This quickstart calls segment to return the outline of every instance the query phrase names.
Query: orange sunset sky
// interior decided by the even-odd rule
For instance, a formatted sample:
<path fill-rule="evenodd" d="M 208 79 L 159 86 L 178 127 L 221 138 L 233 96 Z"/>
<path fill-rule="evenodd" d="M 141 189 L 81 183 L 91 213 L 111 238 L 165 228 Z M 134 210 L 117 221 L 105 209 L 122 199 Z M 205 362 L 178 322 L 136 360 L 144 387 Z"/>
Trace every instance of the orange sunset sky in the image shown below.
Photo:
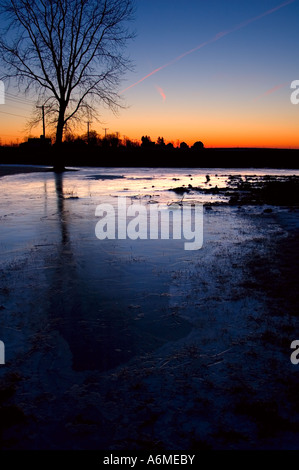
<path fill-rule="evenodd" d="M 266 147 L 299 148 L 299 105 L 291 104 L 291 82 L 299 78 L 297 63 L 299 36 L 298 22 L 299 14 L 299 0 L 293 0 L 281 3 L 274 0 L 245 2 L 238 2 L 214 0 L 207 2 L 190 1 L 187 5 L 180 1 L 154 2 L 137 2 L 135 21 L 136 39 L 130 43 L 127 51 L 135 66 L 134 72 L 129 72 L 124 77 L 119 89 L 125 108 L 120 110 L 116 117 L 109 109 L 99 108 L 99 122 L 93 121 L 91 128 L 103 136 L 105 127 L 108 133 L 118 132 L 120 136 L 140 140 L 142 135 L 149 135 L 153 140 L 162 135 L 166 142 L 186 141 L 189 145 L 200 139 L 207 147 Z M 23 142 L 29 134 L 25 125 L 35 107 L 34 96 L 27 97 L 5 83 L 5 104 L 0 104 L 0 136 L 2 143 Z M 82 122 L 80 127 L 73 131 L 78 134 L 86 133 L 86 123 Z M 38 136 L 43 132 L 41 125 L 32 130 L 31 135 Z M 48 127 L 45 132 L 50 135 L 52 131 Z"/>

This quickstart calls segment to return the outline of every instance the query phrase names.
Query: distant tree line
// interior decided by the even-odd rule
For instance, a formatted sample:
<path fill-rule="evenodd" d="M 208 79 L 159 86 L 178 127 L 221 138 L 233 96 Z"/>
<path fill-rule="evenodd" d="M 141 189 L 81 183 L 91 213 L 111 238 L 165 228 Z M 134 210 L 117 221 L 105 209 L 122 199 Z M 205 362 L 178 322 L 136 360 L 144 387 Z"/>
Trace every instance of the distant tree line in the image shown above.
<path fill-rule="evenodd" d="M 120 148 L 133 149 L 140 148 L 146 150 L 170 150 L 179 149 L 183 151 L 191 150 L 200 151 L 204 149 L 204 144 L 200 141 L 196 141 L 193 145 L 189 146 L 186 142 L 179 142 L 178 140 L 175 146 L 173 142 L 165 143 L 164 137 L 158 137 L 156 142 L 152 141 L 151 137 L 147 135 L 141 137 L 140 141 L 131 139 L 125 136 L 121 139 L 118 132 L 110 133 L 104 136 L 100 136 L 95 130 L 91 130 L 81 135 L 77 135 L 71 132 L 66 132 L 62 144 L 65 147 L 88 147 L 93 148 L 98 147 L 104 149 L 116 149 Z M 40 138 L 32 137 L 28 137 L 26 142 L 20 143 L 21 147 L 37 147 L 51 144 L 55 139 L 41 137 Z M 18 144 L 11 142 L 8 146 L 12 147 L 13 146 L 17 148 Z M 0 139 L 0 148 L 2 145 Z"/>
<path fill-rule="evenodd" d="M 163 149 L 161 148 L 171 149 L 169 150 L 174 149 L 174 145 L 171 142 L 167 144 L 166 145 L 163 137 L 158 137 L 157 142 L 152 142 L 151 138 L 150 137 L 146 135 L 147 136 L 142 136 L 141 141 L 141 147 L 146 148 L 158 148 Z M 191 147 L 191 149 L 196 150 L 203 150 L 204 148 L 204 144 L 200 141 L 196 141 Z M 180 150 L 188 150 L 189 146 L 185 142 L 181 142 L 179 146 Z"/>
<path fill-rule="evenodd" d="M 199 151 L 204 149 L 204 144 L 200 141 L 196 141 L 193 145 L 189 146 L 186 142 L 177 142 L 176 147 L 173 142 L 165 143 L 164 137 L 158 137 L 156 142 L 152 141 L 150 136 L 146 135 L 141 137 L 140 141 L 131 139 L 125 136 L 121 139 L 118 132 L 108 134 L 103 137 L 94 130 L 90 130 L 89 132 L 81 135 L 76 135 L 71 132 L 66 132 L 64 138 L 63 144 L 65 147 L 70 146 L 76 147 L 81 146 L 108 148 L 116 149 L 121 147 L 130 149 L 135 148 L 141 148 L 146 150 L 153 149 L 159 150 L 164 149 L 170 150 L 175 149 L 186 150 L 190 149 Z M 39 143 L 44 144 L 42 135 L 40 138 L 28 138 L 28 141 L 24 144 L 33 144 L 37 145 Z M 47 138 L 47 143 L 51 142 L 51 139 Z"/>
<path fill-rule="evenodd" d="M 65 165 L 74 167 L 79 166 L 104 167 L 152 167 L 219 168 L 266 168 L 296 168 L 299 150 L 279 149 L 235 148 L 205 148 L 201 141 L 197 141 L 192 145 L 188 146 L 185 142 L 165 143 L 164 137 L 158 137 L 155 143 L 148 135 L 142 136 L 141 140 L 132 140 L 117 133 L 106 134 L 106 136 L 102 136 L 91 130 L 83 135 L 75 135 L 66 131 L 61 149 Z M 27 142 L 19 145 L 0 146 L 0 163 L 40 164 L 45 165 L 52 165 L 58 148 L 51 144 L 51 139 L 43 138 L 30 138 Z"/>
<path fill-rule="evenodd" d="M 190 147 L 184 142 L 177 142 L 176 146 L 171 142 L 166 144 L 163 137 L 158 137 L 156 143 L 147 135 L 142 136 L 140 141 L 131 139 L 125 136 L 120 137 L 119 133 L 108 133 L 104 136 L 99 135 L 95 130 L 91 130 L 81 135 L 76 135 L 70 132 L 66 132 L 61 147 L 62 156 L 60 158 L 68 166 L 84 165 L 91 166 L 161 166 L 175 165 L 176 161 L 183 162 L 192 166 L 198 162 L 198 154 L 205 154 L 203 142 L 197 141 Z M 51 144 L 51 139 L 42 137 L 38 138 L 29 138 L 19 146 L 18 162 L 42 163 L 51 165 L 54 160 L 57 153 L 57 147 Z M 3 150 L 0 154 L 0 164 L 4 154 Z M 0 150 L 6 148 L 1 146 Z M 6 152 L 6 156 L 10 155 Z"/>

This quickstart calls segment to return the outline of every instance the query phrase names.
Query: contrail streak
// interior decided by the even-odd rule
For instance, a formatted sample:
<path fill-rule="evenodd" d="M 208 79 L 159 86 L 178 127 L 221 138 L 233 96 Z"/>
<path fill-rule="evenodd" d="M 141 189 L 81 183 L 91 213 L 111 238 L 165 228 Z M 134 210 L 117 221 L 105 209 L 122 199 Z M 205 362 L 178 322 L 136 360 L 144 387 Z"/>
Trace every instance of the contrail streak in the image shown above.
<path fill-rule="evenodd" d="M 271 94 L 288 85 L 289 85 L 290 82 L 287 82 L 277 85 L 270 89 L 266 91 L 260 95 L 253 99 L 255 100 L 252 101 L 257 101 L 263 97 Z"/>
<path fill-rule="evenodd" d="M 120 92 L 122 94 L 128 90 L 134 87 L 144 81 L 148 78 L 162 70 L 179 61 L 183 58 L 193 53 L 206 46 L 219 40 L 223 37 L 234 32 L 243 28 L 250 24 L 259 20 L 266 16 L 267 16 L 296 1 L 297 0 L 289 0 L 255 17 L 245 21 L 230 29 L 226 31 L 217 33 L 214 37 L 204 42 L 190 50 L 182 54 L 165 64 L 157 68 L 136 82 L 132 84 Z"/>
<path fill-rule="evenodd" d="M 166 100 L 166 96 L 163 89 L 161 87 L 157 86 L 156 87 L 156 88 L 158 92 L 161 96 L 164 102 Z"/>

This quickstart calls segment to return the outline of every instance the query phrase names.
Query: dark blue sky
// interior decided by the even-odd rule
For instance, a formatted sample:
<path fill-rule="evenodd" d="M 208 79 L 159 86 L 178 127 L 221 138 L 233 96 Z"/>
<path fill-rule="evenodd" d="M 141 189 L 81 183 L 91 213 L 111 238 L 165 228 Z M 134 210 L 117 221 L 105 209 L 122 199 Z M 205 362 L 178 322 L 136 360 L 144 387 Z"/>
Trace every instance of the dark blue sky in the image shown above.
<path fill-rule="evenodd" d="M 135 73 L 128 75 L 124 88 L 129 87 L 156 69 L 163 68 L 145 80 L 125 91 L 126 102 L 131 106 L 128 112 L 121 113 L 121 118 L 130 120 L 130 127 L 136 126 L 142 131 L 136 120 L 147 125 L 148 133 L 152 132 L 154 137 L 159 134 L 158 125 L 168 138 L 191 139 L 199 132 L 201 138 L 209 143 L 233 145 L 251 144 L 253 133 L 256 137 L 256 143 L 261 145 L 264 136 L 266 145 L 270 145 L 269 126 L 280 129 L 280 134 L 272 145 L 288 145 L 288 139 L 299 146 L 299 140 L 292 132 L 298 128 L 299 109 L 290 104 L 290 82 L 299 77 L 297 46 L 299 42 L 299 1 L 289 3 L 272 0 L 262 1 L 211 0 L 207 1 L 157 1 L 137 0 L 136 25 L 137 36 L 130 48 L 131 56 L 136 63 Z M 166 67 L 162 66 L 206 41 L 208 44 Z M 209 42 L 220 32 L 229 32 L 217 41 Z M 164 92 L 159 97 L 159 90 Z"/>

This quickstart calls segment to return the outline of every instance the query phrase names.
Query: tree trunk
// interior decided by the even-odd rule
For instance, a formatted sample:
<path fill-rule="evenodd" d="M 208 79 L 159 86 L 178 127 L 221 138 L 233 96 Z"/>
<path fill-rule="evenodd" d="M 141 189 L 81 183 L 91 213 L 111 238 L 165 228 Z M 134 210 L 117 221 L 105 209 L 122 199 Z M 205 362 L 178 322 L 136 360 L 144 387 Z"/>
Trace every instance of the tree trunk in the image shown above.
<path fill-rule="evenodd" d="M 60 105 L 59 115 L 58 120 L 56 131 L 56 138 L 54 152 L 54 171 L 56 172 L 60 172 L 65 170 L 64 160 L 63 156 L 62 141 L 63 137 L 64 121 L 65 107 L 64 105 Z"/>

